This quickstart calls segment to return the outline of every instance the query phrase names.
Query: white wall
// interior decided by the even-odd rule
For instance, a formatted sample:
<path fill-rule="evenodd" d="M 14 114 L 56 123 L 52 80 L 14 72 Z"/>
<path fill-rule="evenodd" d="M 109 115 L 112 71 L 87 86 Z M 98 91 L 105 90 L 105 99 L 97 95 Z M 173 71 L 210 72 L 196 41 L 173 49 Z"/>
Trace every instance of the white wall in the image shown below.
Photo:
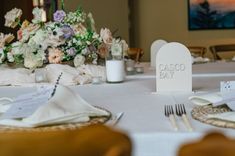
<path fill-rule="evenodd" d="M 65 8 L 68 12 L 69 10 L 73 11 L 77 9 L 80 5 L 84 10 L 86 13 L 90 12 L 92 13 L 96 23 L 97 31 L 101 29 L 99 28 L 106 27 L 113 31 L 117 29 L 118 29 L 118 32 L 114 35 L 116 36 L 120 36 L 124 38 L 127 42 L 129 42 L 129 38 L 128 19 L 128 0 L 65 0 Z"/>
<path fill-rule="evenodd" d="M 97 24 L 97 28 L 105 27 L 109 27 L 113 31 L 118 28 L 119 30 L 117 34 L 123 37 L 128 41 L 130 38 L 133 47 L 139 47 L 144 49 L 144 55 L 143 60 L 148 61 L 150 60 L 150 47 L 152 42 L 157 39 L 164 39 L 170 42 L 173 41 L 177 41 L 182 43 L 186 45 L 197 46 L 204 46 L 208 47 L 214 44 L 220 44 L 235 43 L 235 29 L 225 30 L 214 30 L 192 31 L 188 31 L 188 11 L 187 0 L 130 0 L 133 6 L 131 8 L 130 13 L 131 11 L 133 22 L 132 20 L 131 31 L 132 35 L 133 36 L 129 37 L 128 18 L 128 0 L 65 0 L 66 4 L 66 8 L 70 10 L 75 10 L 78 6 L 82 6 L 85 10 L 93 13 L 95 19 Z M 208 48 L 208 53 L 205 55 L 210 57 L 212 56 Z"/>
<path fill-rule="evenodd" d="M 134 0 L 134 9 L 131 11 L 134 11 L 136 16 L 134 21 L 134 25 L 136 25 L 134 34 L 136 41 L 135 40 L 136 45 L 143 48 L 145 53 L 144 60 L 149 60 L 150 56 L 150 48 L 151 44 L 154 40 L 162 38 L 170 42 L 173 41 L 177 41 L 182 43 L 186 45 L 197 46 L 203 46 L 208 47 L 214 44 L 220 44 L 235 43 L 235 29 L 225 30 L 213 30 L 191 31 L 188 30 L 188 11 L 187 0 Z M 208 53 L 205 55 L 210 57 L 212 56 L 208 48 Z"/>

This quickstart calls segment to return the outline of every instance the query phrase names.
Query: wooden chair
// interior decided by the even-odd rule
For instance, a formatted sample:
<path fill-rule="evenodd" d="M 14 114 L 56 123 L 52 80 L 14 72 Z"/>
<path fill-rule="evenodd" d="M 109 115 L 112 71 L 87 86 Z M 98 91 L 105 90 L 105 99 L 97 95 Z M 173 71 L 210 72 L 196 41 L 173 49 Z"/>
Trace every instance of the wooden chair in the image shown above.
<path fill-rule="evenodd" d="M 207 48 L 206 47 L 196 46 L 189 46 L 187 47 L 192 54 L 196 56 L 204 57 L 205 53 L 207 52 Z"/>
<path fill-rule="evenodd" d="M 139 48 L 129 48 L 127 54 L 129 58 L 135 60 L 135 62 L 140 62 L 140 60 L 143 55 L 144 54 L 143 49 Z"/>
<path fill-rule="evenodd" d="M 210 133 L 203 138 L 202 140 L 184 145 L 180 148 L 178 152 L 178 156 L 234 156 L 235 154 L 235 140 L 233 139 L 228 138 L 222 134 L 221 133 L 213 132 L 214 133 Z"/>
<path fill-rule="evenodd" d="M 223 59 L 218 55 L 218 53 L 227 52 L 235 52 L 235 44 L 225 44 L 223 45 L 214 45 L 209 47 L 211 52 L 212 52 L 214 60 L 219 60 Z"/>
<path fill-rule="evenodd" d="M 65 130 L 45 132 L 30 132 L 26 131 L 22 132 L 8 132 L 6 133 L 0 132 L 0 156 L 63 156 L 131 156 L 131 144 L 130 140 L 124 133 L 116 131 L 103 125 L 94 125 L 75 130 Z"/>

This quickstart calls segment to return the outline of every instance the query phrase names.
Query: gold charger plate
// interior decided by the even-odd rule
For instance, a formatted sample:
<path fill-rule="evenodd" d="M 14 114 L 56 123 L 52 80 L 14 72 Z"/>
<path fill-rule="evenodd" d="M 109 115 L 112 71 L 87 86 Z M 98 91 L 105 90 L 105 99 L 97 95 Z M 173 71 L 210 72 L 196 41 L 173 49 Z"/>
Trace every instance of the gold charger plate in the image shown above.
<path fill-rule="evenodd" d="M 19 127 L 8 126 L 4 126 L 0 125 L 0 132 L 35 132 L 41 132 L 56 131 L 69 130 L 73 130 L 78 129 L 85 126 L 96 124 L 103 124 L 110 120 L 112 115 L 111 112 L 103 108 L 95 106 L 96 108 L 101 109 L 105 111 L 109 114 L 108 116 L 104 116 L 90 117 L 90 120 L 88 122 L 72 123 L 65 124 L 53 125 L 42 126 L 33 128 Z"/>
<path fill-rule="evenodd" d="M 226 112 L 230 112 L 231 110 L 227 105 L 223 105 L 215 107 L 214 107 L 211 105 L 208 105 L 204 106 L 200 106 L 194 107 L 192 111 L 191 112 L 192 117 L 197 120 L 204 123 L 212 125 L 219 127 L 227 128 L 231 128 L 235 129 L 235 122 L 224 120 L 212 118 L 208 118 L 207 115 L 210 114 L 217 114 Z"/>

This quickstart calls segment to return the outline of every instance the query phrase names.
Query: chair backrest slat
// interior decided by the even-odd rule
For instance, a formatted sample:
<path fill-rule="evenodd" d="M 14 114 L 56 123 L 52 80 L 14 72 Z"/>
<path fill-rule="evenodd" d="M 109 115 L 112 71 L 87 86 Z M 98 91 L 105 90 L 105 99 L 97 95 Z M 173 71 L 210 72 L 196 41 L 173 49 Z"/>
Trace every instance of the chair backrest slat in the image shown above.
<path fill-rule="evenodd" d="M 206 47 L 198 46 L 189 46 L 187 47 L 191 53 L 196 55 L 199 56 L 203 57 L 207 51 L 207 48 Z"/>
<path fill-rule="evenodd" d="M 231 52 L 235 52 L 235 44 L 225 44 L 221 45 L 216 45 L 210 46 L 210 49 L 213 55 L 215 61 L 216 60 L 221 60 L 221 58 L 218 54 L 218 53 Z"/>

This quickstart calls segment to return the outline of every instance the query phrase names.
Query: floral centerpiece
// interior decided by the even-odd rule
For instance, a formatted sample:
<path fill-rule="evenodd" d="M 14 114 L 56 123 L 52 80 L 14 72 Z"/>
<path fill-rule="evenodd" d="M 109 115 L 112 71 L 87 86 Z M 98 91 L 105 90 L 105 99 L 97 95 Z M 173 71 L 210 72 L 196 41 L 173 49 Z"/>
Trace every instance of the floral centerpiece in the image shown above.
<path fill-rule="evenodd" d="M 72 61 L 74 66 L 78 67 L 85 63 L 97 64 L 98 59 L 104 59 L 111 50 L 114 53 L 120 53 L 120 50 L 127 51 L 128 46 L 124 40 L 114 38 L 108 28 L 102 28 L 99 35 L 96 31 L 94 24 L 94 20 L 91 13 L 87 14 L 80 8 L 73 12 L 66 13 L 64 10 L 57 10 L 53 15 L 53 21 L 45 22 L 45 18 L 43 16 L 43 9 L 38 8 L 34 8 L 32 14 L 33 12 L 34 17 L 31 22 L 26 20 L 22 22 L 21 21 L 22 10 L 14 8 L 5 15 L 5 26 L 13 28 L 20 27 L 20 28 L 17 32 L 17 40 L 13 41 L 15 37 L 11 34 L 6 34 L 0 33 L 0 64 L 8 63 L 23 64 L 25 68 L 34 69 L 50 63 L 57 64 Z"/>

